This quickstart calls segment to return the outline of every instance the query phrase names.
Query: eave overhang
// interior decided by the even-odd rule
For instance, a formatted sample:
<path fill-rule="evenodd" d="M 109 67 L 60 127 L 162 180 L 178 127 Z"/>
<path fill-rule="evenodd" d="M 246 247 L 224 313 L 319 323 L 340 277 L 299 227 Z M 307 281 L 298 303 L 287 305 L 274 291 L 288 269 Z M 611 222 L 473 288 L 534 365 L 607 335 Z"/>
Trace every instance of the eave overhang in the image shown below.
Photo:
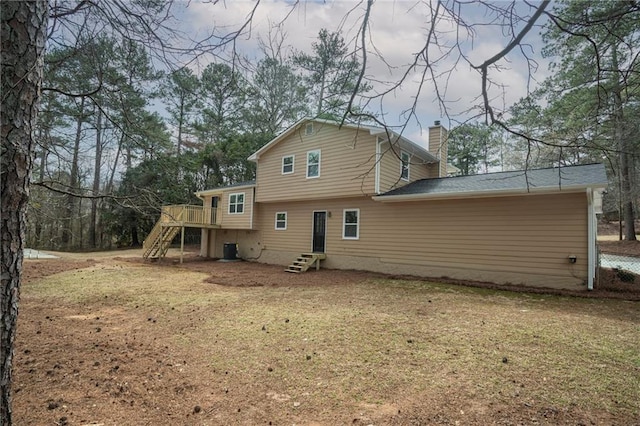
<path fill-rule="evenodd" d="M 206 190 L 200 191 L 195 192 L 196 197 L 201 198 L 205 196 L 221 194 L 225 192 L 233 191 L 238 190 L 255 188 L 256 184 L 255 183 L 251 184 L 233 186 L 223 187 Z"/>
<path fill-rule="evenodd" d="M 443 193 L 426 193 L 393 195 L 380 195 L 371 197 L 375 201 L 386 203 L 399 202 L 408 202 L 426 200 L 468 199 L 480 198 L 503 197 L 530 195 L 574 193 L 584 192 L 588 189 L 599 190 L 604 190 L 607 185 L 568 185 L 561 188 L 555 187 L 536 187 L 513 189 L 462 191 Z"/>
<path fill-rule="evenodd" d="M 412 153 L 420 156 L 429 162 L 437 163 L 440 160 L 432 154 L 426 149 L 412 141 L 390 130 L 386 130 L 382 128 L 364 125 L 359 125 L 348 123 L 340 124 L 331 120 L 317 119 L 307 117 L 299 120 L 247 158 L 250 161 L 257 162 L 261 155 L 302 126 L 306 122 L 315 122 L 323 124 L 327 124 L 350 129 L 362 131 L 368 131 L 370 135 L 382 137 L 383 135 L 393 141 L 397 140 L 401 147 L 413 151 Z"/>

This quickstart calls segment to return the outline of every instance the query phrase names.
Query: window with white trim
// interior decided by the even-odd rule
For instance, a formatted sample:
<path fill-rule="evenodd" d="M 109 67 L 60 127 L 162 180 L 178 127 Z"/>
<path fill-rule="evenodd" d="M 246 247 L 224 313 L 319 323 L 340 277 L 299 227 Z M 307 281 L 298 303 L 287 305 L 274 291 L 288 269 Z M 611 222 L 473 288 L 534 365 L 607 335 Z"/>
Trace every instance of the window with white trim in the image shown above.
<path fill-rule="evenodd" d="M 315 150 L 307 152 L 307 167 L 306 178 L 315 178 L 320 176 L 320 172 L 321 150 Z"/>
<path fill-rule="evenodd" d="M 233 193 L 229 195 L 228 212 L 230 214 L 240 214 L 244 213 L 244 207 L 245 193 Z"/>
<path fill-rule="evenodd" d="M 400 174 L 401 179 L 407 181 L 409 180 L 410 172 L 410 156 L 407 152 L 401 151 L 400 157 L 401 161 L 401 176 Z"/>
<path fill-rule="evenodd" d="M 282 157 L 282 174 L 292 174 L 294 171 L 294 164 L 295 156 L 293 155 L 288 155 L 290 156 L 286 156 Z"/>
<path fill-rule="evenodd" d="M 277 212 L 275 216 L 275 229 L 278 230 L 286 230 L 287 228 L 287 212 Z"/>
<path fill-rule="evenodd" d="M 313 135 L 314 131 L 313 123 L 307 123 L 305 127 L 305 135 Z"/>
<path fill-rule="evenodd" d="M 359 239 L 359 223 L 360 209 L 343 209 L 343 239 Z"/>

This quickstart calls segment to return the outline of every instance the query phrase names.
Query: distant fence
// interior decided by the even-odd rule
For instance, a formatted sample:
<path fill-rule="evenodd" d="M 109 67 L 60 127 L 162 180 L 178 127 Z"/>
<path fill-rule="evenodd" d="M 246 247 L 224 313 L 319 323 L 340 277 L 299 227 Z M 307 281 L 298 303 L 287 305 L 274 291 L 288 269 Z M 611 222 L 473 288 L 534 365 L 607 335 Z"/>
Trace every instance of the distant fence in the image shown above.
<path fill-rule="evenodd" d="M 635 257 L 601 253 L 600 256 L 600 266 L 605 268 L 616 269 L 631 272 L 640 275 L 640 258 Z"/>

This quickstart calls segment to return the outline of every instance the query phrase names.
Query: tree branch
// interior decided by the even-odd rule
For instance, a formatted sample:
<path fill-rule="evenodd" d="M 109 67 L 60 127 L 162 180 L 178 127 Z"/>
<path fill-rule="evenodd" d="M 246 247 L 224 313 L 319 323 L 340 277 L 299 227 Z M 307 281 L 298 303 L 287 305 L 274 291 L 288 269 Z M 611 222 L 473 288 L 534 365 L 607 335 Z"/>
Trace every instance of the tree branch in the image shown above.
<path fill-rule="evenodd" d="M 492 57 L 485 61 L 480 65 L 476 66 L 472 65 L 474 69 L 478 69 L 481 71 L 482 83 L 482 87 L 481 91 L 484 102 L 485 113 L 489 114 L 492 123 L 496 121 L 493 110 L 490 104 L 487 87 L 488 77 L 488 67 L 505 57 L 512 49 L 519 45 L 525 36 L 531 29 L 535 23 L 540 17 L 550 2 L 550 0 L 544 0 L 538 7 L 523 29 L 520 32 L 505 48 Z"/>

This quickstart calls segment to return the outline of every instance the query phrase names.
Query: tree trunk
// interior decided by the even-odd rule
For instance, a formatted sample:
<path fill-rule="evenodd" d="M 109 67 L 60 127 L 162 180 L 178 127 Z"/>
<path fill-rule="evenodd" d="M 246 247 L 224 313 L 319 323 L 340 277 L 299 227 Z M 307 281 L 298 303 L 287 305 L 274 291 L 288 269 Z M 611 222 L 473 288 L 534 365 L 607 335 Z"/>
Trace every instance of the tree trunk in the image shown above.
<path fill-rule="evenodd" d="M 78 186 L 78 180 L 79 170 L 78 161 L 80 144 L 82 136 L 82 125 L 84 121 L 84 112 L 85 98 L 82 96 L 76 123 L 76 132 L 69 181 L 69 193 L 66 197 L 66 209 L 65 224 L 63 228 L 61 241 L 64 248 L 68 250 L 72 250 L 73 242 L 74 215 L 77 197 L 73 194 Z"/>
<path fill-rule="evenodd" d="M 127 171 L 132 168 L 132 150 L 130 146 L 128 144 L 125 149 L 126 157 L 126 159 L 125 164 L 126 168 L 125 170 Z"/>
<path fill-rule="evenodd" d="M 82 213 L 83 209 L 82 205 L 84 200 L 82 197 L 78 197 L 77 208 L 77 219 L 73 221 L 75 225 L 73 242 L 74 240 L 74 248 L 78 249 L 82 249 L 83 245 L 84 226 L 83 219 L 83 215 Z"/>
<path fill-rule="evenodd" d="M 178 127 L 177 153 L 179 157 L 181 153 L 182 141 L 182 133 L 184 118 L 184 105 L 185 101 L 183 96 L 181 96 L 180 103 L 180 109 Z"/>
<path fill-rule="evenodd" d="M 620 75 L 617 71 L 619 66 L 616 46 L 612 46 L 612 68 L 614 71 L 613 89 L 614 101 L 614 135 L 618 142 L 620 174 L 620 193 L 622 209 L 622 215 L 624 222 L 624 232 L 625 240 L 630 241 L 636 241 L 636 236 L 634 220 L 635 218 L 633 206 L 633 193 L 631 181 L 630 158 L 628 138 L 628 132 L 625 131 L 622 96 L 623 89 L 620 83 Z"/>
<path fill-rule="evenodd" d="M 102 144 L 101 138 L 102 132 L 102 113 L 99 109 L 97 113 L 96 132 L 95 161 L 94 164 L 94 176 L 92 192 L 92 197 L 98 197 L 100 189 Z M 97 218 L 98 204 L 98 198 L 92 198 L 91 203 L 91 208 L 89 230 L 89 243 L 90 247 L 95 248 L 97 247 L 98 222 Z"/>
<path fill-rule="evenodd" d="M 636 236 L 634 220 L 634 211 L 632 199 L 631 197 L 632 193 L 629 162 L 629 154 L 625 151 L 622 150 L 627 148 L 626 146 L 621 149 L 620 160 L 622 187 L 622 192 L 623 202 L 622 202 L 624 226 L 624 238 L 628 241 L 636 241 Z"/>
<path fill-rule="evenodd" d="M 49 139 L 49 131 L 47 130 L 40 133 L 40 144 L 42 148 L 40 160 L 39 171 L 39 181 L 43 183 L 45 175 L 45 170 L 47 166 L 48 143 Z M 42 205 L 40 211 L 35 217 L 35 239 L 37 247 L 43 247 L 42 236 L 42 226 L 43 222 L 42 209 Z"/>
<path fill-rule="evenodd" d="M 1 216 L 0 226 L 1 250 L 1 273 L 0 366 L 0 424 L 12 425 L 11 399 L 12 359 L 17 320 L 23 256 L 23 248 L 26 223 L 25 216 L 29 193 L 29 185 L 35 147 L 33 128 L 36 118 L 42 78 L 44 45 L 47 25 L 47 2 L 43 0 L 36 1 L 3 2 L 1 9 L 1 42 L 2 74 L 1 83 L 2 101 L 0 118 L 1 128 Z"/>
<path fill-rule="evenodd" d="M 132 241 L 131 242 L 131 246 L 133 247 L 137 247 L 141 245 L 139 241 L 139 239 L 137 227 L 137 222 L 135 222 L 130 228 Z"/>
<path fill-rule="evenodd" d="M 122 135 L 119 142 L 114 161 L 113 167 L 111 170 L 110 176 L 106 188 L 106 194 L 112 195 L 113 185 L 115 175 L 117 168 L 118 162 L 121 154 L 123 141 L 124 139 L 124 135 Z"/>
<path fill-rule="evenodd" d="M 320 89 L 318 102 L 316 115 L 319 117 L 321 116 L 322 112 L 324 98 L 325 86 L 325 77 L 326 79 L 324 72 L 323 72 Z"/>

